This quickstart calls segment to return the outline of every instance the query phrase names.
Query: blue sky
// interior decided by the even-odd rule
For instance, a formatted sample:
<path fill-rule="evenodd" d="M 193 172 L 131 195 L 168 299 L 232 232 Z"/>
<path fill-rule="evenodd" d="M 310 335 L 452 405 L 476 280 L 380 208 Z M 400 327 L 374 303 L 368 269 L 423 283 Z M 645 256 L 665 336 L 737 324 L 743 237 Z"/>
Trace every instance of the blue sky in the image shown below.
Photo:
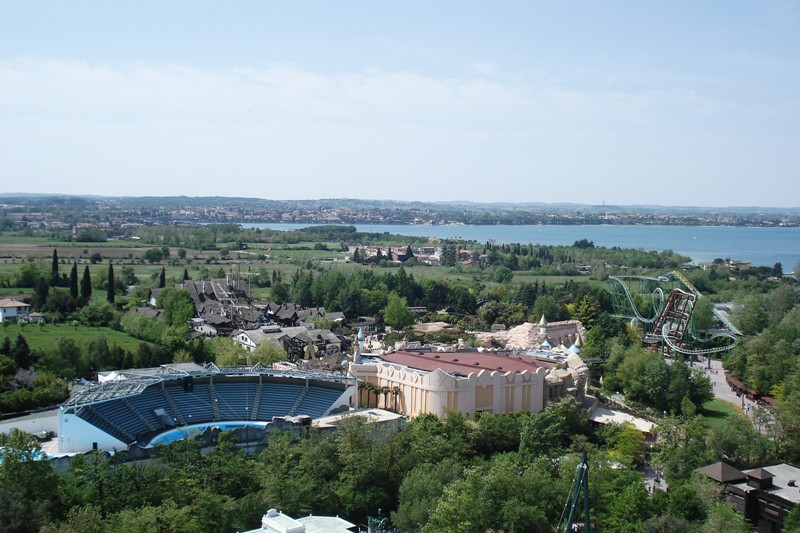
<path fill-rule="evenodd" d="M 229 195 L 281 199 L 338 197 L 413 200 L 532 201 L 624 204 L 800 206 L 800 4 L 792 1 L 760 2 L 366 2 L 0 2 L 0 192 L 43 192 L 116 195 Z"/>

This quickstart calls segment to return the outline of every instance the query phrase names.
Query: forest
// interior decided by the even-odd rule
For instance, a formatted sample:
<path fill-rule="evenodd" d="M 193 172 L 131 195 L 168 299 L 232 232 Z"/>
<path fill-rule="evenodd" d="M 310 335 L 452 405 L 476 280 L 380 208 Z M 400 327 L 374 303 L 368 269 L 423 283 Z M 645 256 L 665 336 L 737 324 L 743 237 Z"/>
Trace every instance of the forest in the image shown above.
<path fill-rule="evenodd" d="M 691 469 L 708 461 L 731 436 L 728 429 L 707 430 L 698 416 L 688 407 L 682 415 L 665 418 L 658 430 L 671 437 L 652 455 L 655 462 L 666 467 L 671 490 L 651 493 L 638 468 L 650 450 L 641 433 L 631 426 L 613 426 L 595 431 L 569 398 L 535 414 L 482 414 L 471 419 L 453 411 L 441 419 L 428 414 L 412 419 L 398 432 L 375 431 L 359 416 L 350 417 L 335 436 L 311 429 L 297 439 L 285 433 L 273 437 L 257 457 L 244 456 L 229 433 L 223 432 L 211 453 L 201 454 L 197 440 L 187 439 L 161 447 L 156 462 L 120 464 L 102 451 L 76 456 L 66 470 L 56 474 L 47 461 L 36 460 L 39 444 L 30 436 L 17 431 L 1 437 L 0 492 L 0 523 L 5 531 L 85 532 L 100 531 L 230 532 L 256 527 L 267 508 L 277 508 L 292 516 L 338 514 L 359 525 L 382 513 L 398 531 L 453 532 L 497 531 L 518 532 L 551 532 L 561 518 L 581 451 L 589 451 L 591 518 L 604 531 L 698 531 L 739 533 L 751 530 L 742 517 L 718 500 L 718 487 L 691 474 Z M 745 455 L 765 453 L 746 420 L 740 425 L 743 462 L 756 458 Z"/>
<path fill-rule="evenodd" d="M 0 437 L 0 524 L 7 531 L 234 531 L 255 527 L 264 511 L 273 506 L 289 514 L 339 514 L 360 524 L 380 511 L 398 531 L 551 531 L 558 522 L 581 451 L 589 450 L 593 522 L 610 531 L 749 531 L 740 516 L 718 502 L 718 489 L 693 476 L 693 470 L 724 455 L 740 469 L 779 461 L 800 462 L 800 286 L 776 267 L 735 274 L 721 259 L 711 271 L 689 270 L 684 275 L 712 302 L 733 302 L 734 320 L 745 335 L 734 350 L 723 357 L 726 368 L 759 392 L 775 398 L 775 406 L 755 413 L 760 431 L 742 414 L 732 413 L 723 424 L 709 425 L 705 407 L 712 395 L 708 378 L 684 364 L 669 364 L 659 353 L 642 349 L 638 330 L 615 318 L 603 280 L 613 272 L 656 272 L 681 266 L 681 256 L 599 248 L 585 239 L 567 247 L 470 243 L 473 252 L 484 257 L 478 264 L 435 267 L 390 264 L 338 266 L 292 256 L 292 246 L 310 250 L 344 246 L 354 234 L 347 227 L 320 234 L 313 227 L 281 244 L 268 235 L 244 232 L 236 224 L 207 229 L 216 251 L 252 242 L 256 250 L 287 245 L 287 256 L 258 265 L 252 286 L 266 299 L 344 312 L 347 317 L 370 316 L 393 329 L 386 343 L 402 338 L 433 342 L 471 341 L 470 332 L 501 324 L 509 328 L 526 321 L 579 319 L 588 329 L 581 355 L 591 368 L 593 394 L 623 398 L 632 410 L 658 421 L 659 444 L 652 447 L 630 426 L 595 428 L 567 401 L 536 413 L 424 416 L 409 420 L 398 433 L 378 434 L 354 416 L 337 436 L 311 431 L 298 438 L 282 434 L 255 457 L 244 457 L 227 433 L 207 456 L 192 439 L 164 446 L 154 464 L 123 464 L 100 452 L 77 457 L 66 471 L 55 473 L 31 436 L 16 432 Z M 99 371 L 184 361 L 234 363 L 243 357 L 227 339 L 190 340 L 187 320 L 195 310 L 185 290 L 173 286 L 183 279 L 223 274 L 234 264 L 221 258 L 195 259 L 189 232 L 177 226 L 170 244 L 190 249 L 163 247 L 157 234 L 125 264 L 90 257 L 81 266 L 60 260 L 54 249 L 52 261 L 26 260 L 3 278 L 6 288 L 30 293 L 32 307 L 47 319 L 39 324 L 3 324 L 0 343 L 0 410 L 6 413 L 55 405 L 66 398 L 70 381 Z M 645 462 L 663 469 L 671 491 L 650 493 L 639 469 Z M 163 320 L 154 321 L 132 311 L 151 288 L 162 288 L 157 304 Z M 453 323 L 454 333 L 417 335 L 411 328 L 415 319 Z M 406 244 L 358 234 L 359 244 Z M 251 357 L 267 364 L 282 356 L 264 349 Z M 449 256 L 460 254 L 465 244 L 445 243 Z M 408 312 L 408 306 L 428 308 L 423 317 Z M 346 338 L 354 333 L 345 327 L 336 332 Z M 558 271 L 560 278 L 537 274 Z"/>

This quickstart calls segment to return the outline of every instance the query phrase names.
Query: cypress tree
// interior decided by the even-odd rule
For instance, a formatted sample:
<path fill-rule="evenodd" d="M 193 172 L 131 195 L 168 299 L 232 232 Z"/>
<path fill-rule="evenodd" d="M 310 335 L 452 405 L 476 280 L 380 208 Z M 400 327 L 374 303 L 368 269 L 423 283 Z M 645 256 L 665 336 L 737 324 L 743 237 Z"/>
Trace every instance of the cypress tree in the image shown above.
<path fill-rule="evenodd" d="M 31 367 L 33 360 L 29 346 L 25 338 L 22 334 L 18 334 L 12 350 L 11 356 L 19 369 L 26 369 Z"/>
<path fill-rule="evenodd" d="M 3 341 L 0 345 L 0 355 L 4 355 L 7 356 L 11 355 L 12 351 L 11 339 L 7 336 L 5 336 Z"/>
<path fill-rule="evenodd" d="M 185 268 L 184 270 L 183 277 L 183 281 L 191 280 L 190 279 L 190 275 L 189 277 L 188 269 Z"/>
<path fill-rule="evenodd" d="M 159 279 L 159 288 L 164 288 L 166 284 L 165 271 L 165 267 L 162 267 L 162 268 Z"/>
<path fill-rule="evenodd" d="M 51 286 L 58 286 L 59 282 L 59 277 L 58 258 L 57 249 L 53 249 L 52 262 L 50 283 Z"/>
<path fill-rule="evenodd" d="M 80 294 L 81 298 L 87 301 L 91 298 L 92 290 L 91 280 L 90 275 L 89 266 L 86 264 L 81 281 L 80 290 Z"/>
<path fill-rule="evenodd" d="M 77 299 L 79 295 L 79 285 L 77 265 L 74 261 L 70 274 L 69 282 L 70 292 L 72 298 Z"/>
<path fill-rule="evenodd" d="M 113 263 L 109 262 L 107 281 L 107 301 L 113 304 L 115 300 L 115 284 L 113 268 Z"/>
<path fill-rule="evenodd" d="M 35 308 L 39 310 L 43 310 L 47 297 L 49 293 L 49 286 L 44 276 L 40 276 L 35 289 L 34 299 L 32 303 Z"/>

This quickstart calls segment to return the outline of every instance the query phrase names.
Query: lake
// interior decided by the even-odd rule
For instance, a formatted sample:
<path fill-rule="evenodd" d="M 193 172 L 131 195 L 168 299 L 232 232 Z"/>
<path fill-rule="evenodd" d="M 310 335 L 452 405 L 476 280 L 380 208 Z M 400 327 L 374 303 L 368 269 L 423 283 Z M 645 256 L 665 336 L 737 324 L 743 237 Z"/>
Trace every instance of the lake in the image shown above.
<path fill-rule="evenodd" d="M 726 258 L 751 262 L 755 265 L 772 266 L 777 262 L 781 262 L 785 273 L 792 271 L 800 258 L 800 227 L 675 226 L 551 225 L 502 225 L 480 226 L 454 225 L 429 225 L 354 224 L 358 231 L 398 234 L 421 237 L 458 238 L 483 242 L 561 245 L 569 245 L 583 238 L 594 242 L 596 246 L 629 248 L 660 251 L 670 249 L 679 254 L 688 256 L 696 263 L 709 262 L 716 258 Z M 246 223 L 242 227 L 282 230 L 288 231 L 307 227 L 312 224 Z"/>

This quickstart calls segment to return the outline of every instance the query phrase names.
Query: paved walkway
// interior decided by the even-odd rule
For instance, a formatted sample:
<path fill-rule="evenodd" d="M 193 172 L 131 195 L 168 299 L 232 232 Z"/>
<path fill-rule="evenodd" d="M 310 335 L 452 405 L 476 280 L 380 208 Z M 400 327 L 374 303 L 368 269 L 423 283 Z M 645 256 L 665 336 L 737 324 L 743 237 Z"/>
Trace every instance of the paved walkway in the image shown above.
<path fill-rule="evenodd" d="M 662 471 L 649 464 L 645 464 L 643 471 L 645 486 L 648 494 L 652 494 L 657 490 L 668 491 L 668 485 L 665 480 Z"/>
<path fill-rule="evenodd" d="M 754 408 L 758 407 L 757 403 L 750 400 L 744 395 L 738 396 L 730 387 L 725 379 L 723 366 L 721 360 L 711 360 L 709 369 L 709 361 L 706 359 L 701 362 L 693 364 L 694 368 L 702 370 L 711 380 L 715 398 L 729 403 L 739 408 L 746 414 L 751 417 Z"/>

